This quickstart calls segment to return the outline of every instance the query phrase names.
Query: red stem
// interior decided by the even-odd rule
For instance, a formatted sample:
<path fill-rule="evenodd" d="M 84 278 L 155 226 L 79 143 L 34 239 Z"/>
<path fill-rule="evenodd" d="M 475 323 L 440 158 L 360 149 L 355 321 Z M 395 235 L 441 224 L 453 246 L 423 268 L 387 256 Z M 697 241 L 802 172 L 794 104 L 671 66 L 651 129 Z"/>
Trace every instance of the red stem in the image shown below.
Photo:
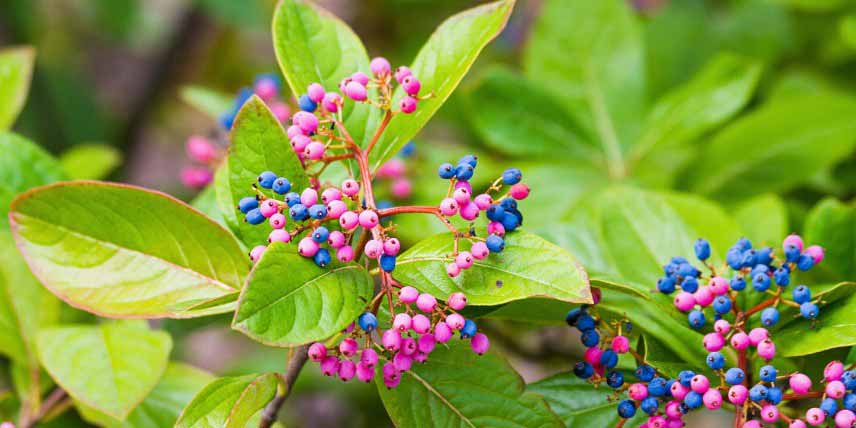
<path fill-rule="evenodd" d="M 744 314 L 745 318 L 747 318 L 753 314 L 758 312 L 772 305 L 781 297 L 777 295 L 770 298 L 762 302 L 748 310 Z"/>
<path fill-rule="evenodd" d="M 435 214 L 439 213 L 439 208 L 434 206 L 397 206 L 392 208 L 383 209 L 378 211 L 378 216 L 381 218 L 392 216 L 397 214 L 414 213 L 418 213 Z"/>

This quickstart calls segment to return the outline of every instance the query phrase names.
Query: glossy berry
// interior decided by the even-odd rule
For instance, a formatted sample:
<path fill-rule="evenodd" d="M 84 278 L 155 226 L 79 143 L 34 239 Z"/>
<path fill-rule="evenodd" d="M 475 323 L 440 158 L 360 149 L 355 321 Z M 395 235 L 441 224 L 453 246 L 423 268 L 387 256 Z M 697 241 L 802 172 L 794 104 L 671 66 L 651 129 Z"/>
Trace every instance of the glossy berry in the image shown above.
<path fill-rule="evenodd" d="M 573 371 L 576 376 L 582 379 L 587 379 L 591 378 L 594 374 L 594 368 L 591 364 L 584 362 L 579 362 L 574 365 Z"/>
<path fill-rule="evenodd" d="M 367 332 L 371 332 L 377 329 L 378 321 L 376 317 L 373 313 L 369 312 L 365 312 L 359 316 L 358 321 L 360 328 Z"/>
<path fill-rule="evenodd" d="M 258 176 L 257 180 L 260 187 L 267 189 L 271 189 L 274 183 L 277 178 L 276 174 L 270 171 L 264 171 Z"/>
<path fill-rule="evenodd" d="M 329 264 L 331 260 L 331 256 L 329 252 L 326 248 L 319 248 L 313 257 L 314 262 L 320 267 L 325 267 Z"/>
<path fill-rule="evenodd" d="M 450 163 L 445 163 L 439 166 L 438 175 L 443 179 L 450 179 L 456 176 L 456 170 L 454 166 Z"/>
<path fill-rule="evenodd" d="M 238 204 L 238 208 L 240 212 L 246 214 L 251 210 L 259 207 L 258 200 L 254 197 L 245 197 L 240 200 Z"/>
<path fill-rule="evenodd" d="M 800 305 L 800 312 L 803 317 L 807 319 L 816 319 L 819 313 L 819 307 L 815 304 L 811 302 L 806 302 Z"/>
<path fill-rule="evenodd" d="M 764 382 L 775 382 L 778 372 L 775 366 L 767 365 L 762 367 L 759 371 L 759 378 Z"/>
<path fill-rule="evenodd" d="M 655 370 L 651 366 L 647 365 L 640 365 L 637 369 L 635 373 L 636 377 L 643 382 L 648 382 L 652 380 L 656 374 Z"/>
<path fill-rule="evenodd" d="M 745 379 L 745 374 L 743 370 L 735 367 L 730 369 L 726 371 L 725 376 L 725 381 L 731 385 L 735 385 L 742 384 Z"/>
<path fill-rule="evenodd" d="M 700 238 L 694 242 L 694 251 L 697 258 L 702 261 L 707 260 L 710 256 L 711 251 L 709 242 L 704 239 Z"/>
<path fill-rule="evenodd" d="M 508 168 L 503 172 L 502 176 L 502 180 L 504 184 L 509 185 L 514 185 L 520 182 L 522 178 L 522 172 L 517 168 Z"/>
<path fill-rule="evenodd" d="M 494 234 L 490 234 L 487 239 L 485 243 L 490 251 L 495 253 L 499 253 L 503 251 L 505 247 L 504 239 Z"/>
<path fill-rule="evenodd" d="M 618 356 L 615 352 L 609 349 L 602 353 L 600 362 L 603 367 L 609 369 L 614 368 L 617 364 L 618 360 Z"/>
<path fill-rule="evenodd" d="M 763 310 L 760 317 L 762 324 L 767 327 L 771 327 L 775 325 L 779 320 L 779 312 L 775 307 L 771 307 Z"/>
<path fill-rule="evenodd" d="M 695 310 L 690 312 L 688 316 L 688 320 L 691 327 L 698 329 L 704 326 L 706 321 L 705 316 L 703 312 L 699 310 Z"/>
<path fill-rule="evenodd" d="M 389 255 L 384 253 L 380 258 L 380 268 L 386 272 L 391 272 L 394 270 L 396 263 L 396 256 Z"/>
<path fill-rule="evenodd" d="M 771 281 L 769 276 L 764 273 L 760 273 L 752 277 L 752 283 L 755 290 L 759 292 L 763 292 L 769 289 L 771 285 Z"/>
<path fill-rule="evenodd" d="M 656 377 L 649 382 L 648 387 L 648 391 L 650 396 L 659 397 L 665 396 L 668 391 L 667 384 L 667 380 L 660 377 Z"/>
<path fill-rule="evenodd" d="M 477 326 L 474 321 L 467 319 L 463 327 L 460 331 L 461 338 L 472 338 L 477 332 Z"/>
<path fill-rule="evenodd" d="M 793 289 L 792 294 L 793 299 L 796 303 L 801 304 L 811 301 L 811 292 L 809 288 L 805 285 L 799 285 Z"/>
<path fill-rule="evenodd" d="M 725 296 L 719 296 L 714 299 L 713 304 L 713 308 L 716 313 L 722 315 L 727 313 L 731 310 L 732 306 L 731 299 Z"/>
<path fill-rule="evenodd" d="M 731 289 L 740 292 L 738 291 L 743 291 L 746 287 L 746 282 L 744 278 L 742 277 L 734 277 L 736 278 L 732 278 L 729 284 Z"/>
<path fill-rule="evenodd" d="M 260 224 L 266 220 L 266 218 L 261 212 L 259 208 L 255 208 L 248 211 L 245 215 L 245 222 L 252 225 L 256 225 Z"/>
<path fill-rule="evenodd" d="M 636 406 L 632 400 L 625 400 L 620 402 L 618 406 L 617 411 L 620 417 L 626 419 L 632 418 L 636 413 Z"/>
<path fill-rule="evenodd" d="M 593 329 L 582 332 L 581 339 L 582 344 L 588 348 L 594 347 L 599 343 L 600 339 L 600 334 L 595 330 Z"/>
<path fill-rule="evenodd" d="M 613 388 L 620 388 L 624 383 L 624 379 L 623 374 L 619 371 L 612 371 L 606 375 L 607 385 Z"/>
<path fill-rule="evenodd" d="M 717 352 L 712 352 L 707 355 L 706 362 L 709 367 L 714 370 L 719 370 L 723 368 L 725 364 L 725 358 L 721 353 Z"/>
<path fill-rule="evenodd" d="M 759 384 L 752 387 L 749 391 L 749 399 L 755 402 L 759 402 L 766 399 L 767 393 L 767 387 Z"/>
<path fill-rule="evenodd" d="M 301 110 L 305 112 L 314 112 L 317 108 L 317 103 L 311 99 L 309 95 L 305 94 L 300 96 L 298 100 L 298 105 Z"/>
<path fill-rule="evenodd" d="M 314 230 L 311 236 L 314 241 L 318 243 L 323 243 L 327 241 L 330 233 L 326 227 L 320 226 Z"/>
<path fill-rule="evenodd" d="M 472 178 L 474 174 L 474 167 L 469 164 L 459 164 L 455 169 L 455 177 L 459 180 L 468 180 Z"/>

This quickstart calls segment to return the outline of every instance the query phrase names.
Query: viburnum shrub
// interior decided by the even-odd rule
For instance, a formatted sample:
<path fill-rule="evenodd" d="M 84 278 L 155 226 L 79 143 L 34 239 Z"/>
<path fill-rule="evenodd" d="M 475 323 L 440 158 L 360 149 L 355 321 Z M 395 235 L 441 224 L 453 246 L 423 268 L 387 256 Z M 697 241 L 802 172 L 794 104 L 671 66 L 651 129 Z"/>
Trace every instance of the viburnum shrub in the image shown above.
<path fill-rule="evenodd" d="M 567 314 L 566 322 L 581 332 L 581 341 L 587 348 L 583 360 L 572 368 L 575 375 L 597 386 L 604 383 L 615 391 L 610 400 L 618 400 L 619 428 L 639 413 L 648 417 L 639 427 L 652 428 L 684 427 L 683 415 L 697 409 L 719 410 L 724 404 L 735 411 L 734 427 L 755 428 L 782 421 L 792 428 L 819 426 L 852 427 L 856 421 L 856 365 L 847 367 L 840 361 L 830 361 L 814 385 L 808 375 L 799 372 L 779 370 L 772 362 L 776 355 L 776 347 L 770 330 L 780 321 L 779 306 L 797 309 L 797 316 L 808 320 L 811 329 L 820 316 L 819 299 L 813 298 L 809 286 L 792 284 L 791 275 L 797 271 L 807 271 L 823 261 L 824 249 L 816 245 L 805 247 L 801 236 L 793 234 L 783 240 L 781 252 L 769 247 L 754 248 L 748 239 L 742 238 L 727 251 L 725 267 L 710 264 L 711 248 L 707 240 L 699 239 L 693 244 L 695 256 L 703 266 L 700 270 L 686 258 L 676 255 L 663 269 L 665 275 L 657 281 L 657 291 L 666 294 L 675 294 L 674 305 L 680 312 L 687 312 L 689 325 L 695 329 L 710 329 L 699 345 L 708 352 L 705 362 L 713 375 L 684 370 L 672 377 L 661 371 L 632 348 L 628 335 L 633 325 L 628 319 L 604 320 L 597 315 L 597 304 L 574 309 Z M 819 406 L 810 408 L 801 416 L 790 416 L 779 409 L 779 404 L 820 398 Z M 633 378 L 627 378 L 618 365 L 619 355 L 631 355 L 638 363 Z M 770 296 L 749 308 L 740 309 L 741 294 L 753 292 Z M 726 355 L 729 348 L 737 354 L 733 363 Z"/>

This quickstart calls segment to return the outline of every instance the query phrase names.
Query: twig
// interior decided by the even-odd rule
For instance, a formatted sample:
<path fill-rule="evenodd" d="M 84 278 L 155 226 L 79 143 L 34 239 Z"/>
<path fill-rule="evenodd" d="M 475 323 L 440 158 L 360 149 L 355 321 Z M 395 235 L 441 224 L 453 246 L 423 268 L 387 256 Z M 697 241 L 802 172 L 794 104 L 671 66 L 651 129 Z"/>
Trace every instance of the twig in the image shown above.
<path fill-rule="evenodd" d="M 285 373 L 279 376 L 283 390 L 264 408 L 261 419 L 259 424 L 259 428 L 270 428 L 276 420 L 278 412 L 290 394 L 294 383 L 303 367 L 308 359 L 308 351 L 309 345 L 303 345 L 299 347 L 291 349 L 287 366 Z"/>

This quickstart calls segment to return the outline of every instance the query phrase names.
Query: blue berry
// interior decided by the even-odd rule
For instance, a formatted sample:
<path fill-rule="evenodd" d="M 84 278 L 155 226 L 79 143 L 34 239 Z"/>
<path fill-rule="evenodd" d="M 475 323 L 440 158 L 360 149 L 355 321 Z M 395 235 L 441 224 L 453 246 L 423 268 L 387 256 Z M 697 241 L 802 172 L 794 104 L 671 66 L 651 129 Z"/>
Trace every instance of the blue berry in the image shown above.
<path fill-rule="evenodd" d="M 295 192 L 290 192 L 285 195 L 285 201 L 288 207 L 292 207 L 295 205 L 300 203 L 300 194 L 299 194 Z"/>
<path fill-rule="evenodd" d="M 371 332 L 377 329 L 378 321 L 376 317 L 373 313 L 369 312 L 365 312 L 359 316 L 358 321 L 360 328 L 367 332 Z"/>
<path fill-rule="evenodd" d="M 787 262 L 796 263 L 800 256 L 800 252 L 799 248 L 794 245 L 790 244 L 784 247 L 784 252 L 785 258 Z"/>
<path fill-rule="evenodd" d="M 745 279 L 742 277 L 735 277 L 731 279 L 730 283 L 730 287 L 731 289 L 739 292 L 745 289 L 747 284 L 746 283 Z"/>
<path fill-rule="evenodd" d="M 608 386 L 609 386 L 615 389 L 620 388 L 624 383 L 624 378 L 622 372 L 618 371 L 613 371 L 608 374 L 606 379 Z"/>
<path fill-rule="evenodd" d="M 815 304 L 811 302 L 806 302 L 800 305 L 800 312 L 803 317 L 807 319 L 816 319 L 819 314 L 819 307 Z"/>
<path fill-rule="evenodd" d="M 271 189 L 276 179 L 278 178 L 276 174 L 270 171 L 264 171 L 258 176 L 257 181 L 261 187 L 267 189 Z"/>
<path fill-rule="evenodd" d="M 690 409 L 694 409 L 699 408 L 702 404 L 702 395 L 695 391 L 691 391 L 687 393 L 684 399 L 684 404 L 686 404 Z"/>
<path fill-rule="evenodd" d="M 704 326 L 706 321 L 705 316 L 703 312 L 699 310 L 694 310 L 689 313 L 688 318 L 689 323 L 692 328 L 698 329 Z"/>
<path fill-rule="evenodd" d="M 770 404 L 777 405 L 782 401 L 783 397 L 783 391 L 777 387 L 773 386 L 768 388 L 767 398 L 766 399 Z"/>
<path fill-rule="evenodd" d="M 449 163 L 444 163 L 440 165 L 438 171 L 438 175 L 443 179 L 450 179 L 456 176 L 456 172 L 455 167 Z"/>
<path fill-rule="evenodd" d="M 827 417 L 831 416 L 837 413 L 838 409 L 838 405 L 836 400 L 832 398 L 826 398 L 822 400 L 820 405 L 820 409 L 826 413 Z"/>
<path fill-rule="evenodd" d="M 673 256 L 670 260 L 672 264 L 678 265 L 685 264 L 689 263 L 689 260 L 687 258 L 680 256 Z"/>
<path fill-rule="evenodd" d="M 770 269 L 767 265 L 761 264 L 757 264 L 759 265 L 754 266 L 751 271 L 751 276 L 753 277 L 761 273 L 766 274 L 768 273 Z"/>
<path fill-rule="evenodd" d="M 693 293 L 697 291 L 699 287 L 699 281 L 694 277 L 686 277 L 681 284 L 681 288 L 685 291 L 689 293 Z"/>
<path fill-rule="evenodd" d="M 738 249 L 731 248 L 726 254 L 726 263 L 734 270 L 739 270 L 742 266 L 742 252 Z"/>
<path fill-rule="evenodd" d="M 756 263 L 764 265 L 768 265 L 773 262 L 772 255 L 773 249 L 769 247 L 767 247 L 756 250 Z"/>
<path fill-rule="evenodd" d="M 672 387 L 674 383 L 679 382 L 677 379 L 669 379 L 665 384 L 665 397 L 672 397 L 671 390 Z"/>
<path fill-rule="evenodd" d="M 636 370 L 635 374 L 638 379 L 643 382 L 648 382 L 652 380 L 656 374 L 654 368 L 648 365 L 640 365 Z"/>
<path fill-rule="evenodd" d="M 506 211 L 501 221 L 506 232 L 512 232 L 520 225 L 518 217 L 512 212 Z"/>
<path fill-rule="evenodd" d="M 641 410 L 649 415 L 656 413 L 659 407 L 659 401 L 654 397 L 650 396 L 641 401 L 640 406 Z"/>
<path fill-rule="evenodd" d="M 586 362 L 579 362 L 574 365 L 573 371 L 575 375 L 582 379 L 588 379 L 592 377 L 594 373 L 594 369 L 592 365 Z"/>
<path fill-rule="evenodd" d="M 330 263 L 331 259 L 330 252 L 325 248 L 320 248 L 313 258 L 314 262 L 320 267 L 326 267 Z"/>
<path fill-rule="evenodd" d="M 504 208 L 502 209 L 510 210 L 514 210 L 518 209 L 517 201 L 512 198 L 505 198 L 501 200 L 500 205 Z"/>
<path fill-rule="evenodd" d="M 742 384 L 745 379 L 745 374 L 743 370 L 735 367 L 730 369 L 726 371 L 725 376 L 725 381 L 731 385 L 735 385 Z"/>
<path fill-rule="evenodd" d="M 299 203 L 292 206 L 289 210 L 289 215 L 293 220 L 297 221 L 301 221 L 306 220 L 309 216 L 309 214 L 306 206 Z"/>
<path fill-rule="evenodd" d="M 566 316 L 565 320 L 567 324 L 571 327 L 575 327 L 582 314 L 584 314 L 584 310 L 580 307 L 581 308 L 575 308 L 570 310 Z"/>
<path fill-rule="evenodd" d="M 412 156 L 415 151 L 415 145 L 414 141 L 411 140 L 406 143 L 399 152 L 398 154 L 402 157 L 406 158 Z"/>
<path fill-rule="evenodd" d="M 755 250 L 750 250 L 743 251 L 741 258 L 741 267 L 751 267 L 756 265 L 756 254 Z"/>
<path fill-rule="evenodd" d="M 600 362 L 603 367 L 607 369 L 613 369 L 617 364 L 618 360 L 618 356 L 613 350 L 609 349 L 601 354 Z"/>
<path fill-rule="evenodd" d="M 809 288 L 805 285 L 800 285 L 793 289 L 792 294 L 793 299 L 796 303 L 801 304 L 811 301 L 811 292 Z"/>
<path fill-rule="evenodd" d="M 746 251 L 752 249 L 752 245 L 748 238 L 742 237 L 736 242 L 735 247 L 736 247 L 743 251 Z"/>
<path fill-rule="evenodd" d="M 245 216 L 245 221 L 252 225 L 256 225 L 260 224 L 267 219 L 263 216 L 258 208 L 254 208 L 247 212 Z"/>
<path fill-rule="evenodd" d="M 797 263 L 797 267 L 802 271 L 807 271 L 811 269 L 814 264 L 814 258 L 807 254 L 802 254 L 798 259 Z"/>
<path fill-rule="evenodd" d="M 306 94 L 300 96 L 298 100 L 298 105 L 301 110 L 312 113 L 317 109 L 317 104 Z"/>
<path fill-rule="evenodd" d="M 775 382 L 778 372 L 774 366 L 770 365 L 764 365 L 759 371 L 759 376 L 762 382 Z"/>
<path fill-rule="evenodd" d="M 763 310 L 760 317 L 762 324 L 766 327 L 771 327 L 775 325 L 779 320 L 779 312 L 775 307 L 771 307 Z"/>
<path fill-rule="evenodd" d="M 230 111 L 221 115 L 219 118 L 220 125 L 226 130 L 230 130 L 232 128 L 236 115 L 234 111 Z"/>
<path fill-rule="evenodd" d="M 856 394 L 852 393 L 849 393 L 844 396 L 843 401 L 843 407 L 847 409 L 852 411 L 856 411 Z"/>
<path fill-rule="evenodd" d="M 695 377 L 696 373 L 692 371 L 688 370 L 685 370 L 680 372 L 678 378 L 679 382 L 684 386 L 688 388 L 691 386 L 691 381 L 693 377 Z"/>
<path fill-rule="evenodd" d="M 505 246 L 505 243 L 503 239 L 497 235 L 491 233 L 486 240 L 486 244 L 489 250 L 494 253 L 499 253 L 503 251 Z"/>
<path fill-rule="evenodd" d="M 851 390 L 856 390 L 856 370 L 850 370 L 844 372 L 841 380 L 844 384 L 846 389 Z"/>
<path fill-rule="evenodd" d="M 714 370 L 719 370 L 723 368 L 725 364 L 725 359 L 723 355 L 719 352 L 712 352 L 707 355 L 706 362 L 709 367 Z"/>
<path fill-rule="evenodd" d="M 522 179 L 522 172 L 517 168 L 508 168 L 503 172 L 502 176 L 502 180 L 504 184 L 509 185 L 513 185 L 519 183 Z"/>
<path fill-rule="evenodd" d="M 726 296 L 718 296 L 713 300 L 712 306 L 715 312 L 720 315 L 728 313 L 732 307 L 732 302 L 730 298 Z"/>
<path fill-rule="evenodd" d="M 291 184 L 288 179 L 283 177 L 278 177 L 274 182 L 272 188 L 274 192 L 281 195 L 289 192 L 291 188 Z"/>
<path fill-rule="evenodd" d="M 386 272 L 391 272 L 394 270 L 396 263 L 396 256 L 385 254 L 380 257 L 380 268 Z"/>
<path fill-rule="evenodd" d="M 710 257 L 711 251 L 710 245 L 708 241 L 704 239 L 700 238 L 695 241 L 694 246 L 694 251 L 697 258 L 702 261 L 706 260 Z"/>
<path fill-rule="evenodd" d="M 497 204 L 492 204 L 494 205 L 489 206 L 485 212 L 485 213 L 489 220 L 497 222 L 502 222 L 505 215 L 505 209 L 501 205 Z"/>
<path fill-rule="evenodd" d="M 695 267 L 688 263 L 682 263 L 678 269 L 678 274 L 683 277 L 697 277 L 700 273 Z"/>
<path fill-rule="evenodd" d="M 674 277 L 670 277 L 662 277 L 658 280 L 657 284 L 657 288 L 661 293 L 666 294 L 672 294 L 675 290 L 675 281 Z"/>
<path fill-rule="evenodd" d="M 477 160 L 478 160 L 477 156 L 470 154 L 464 156 L 458 160 L 458 165 L 465 164 L 467 164 L 474 168 L 477 166 Z"/>
<path fill-rule="evenodd" d="M 628 399 L 629 400 L 624 400 L 619 403 L 617 410 L 619 416 L 624 419 L 628 419 L 633 417 L 636 413 L 636 409 L 635 405 L 633 401 Z"/>
<path fill-rule="evenodd" d="M 783 287 L 789 285 L 790 277 L 790 272 L 785 268 L 777 268 L 774 273 L 774 278 L 775 282 L 778 286 Z"/>
<path fill-rule="evenodd" d="M 770 277 L 766 274 L 762 273 L 758 273 L 760 274 L 753 276 L 752 280 L 754 289 L 759 292 L 763 292 L 769 289 L 771 285 Z"/>
<path fill-rule="evenodd" d="M 326 206 L 322 204 L 314 204 L 308 210 L 309 217 L 320 220 L 326 218 L 327 214 L 328 214 Z"/>
<path fill-rule="evenodd" d="M 588 348 L 595 346 L 599 343 L 600 339 L 599 333 L 594 329 L 590 329 L 592 330 L 587 330 L 582 333 L 581 337 L 581 341 L 584 346 Z"/>
<path fill-rule="evenodd" d="M 666 395 L 667 391 L 667 383 L 666 379 L 660 377 L 656 377 L 649 382 L 648 387 L 648 391 L 650 396 L 657 397 L 662 397 Z"/>
<path fill-rule="evenodd" d="M 455 169 L 455 176 L 458 180 L 465 181 L 471 179 L 474 174 L 474 168 L 470 164 L 464 163 L 466 164 L 459 164 Z"/>
<path fill-rule="evenodd" d="M 316 242 L 320 244 L 326 242 L 329 236 L 329 231 L 325 226 L 320 226 L 313 231 L 312 235 L 312 239 Z"/>
<path fill-rule="evenodd" d="M 246 214 L 251 210 L 259 207 L 258 201 L 256 197 L 245 197 L 240 199 L 238 203 L 238 208 L 240 212 Z"/>
<path fill-rule="evenodd" d="M 749 399 L 755 402 L 759 402 L 766 399 L 768 391 L 767 387 L 759 384 L 751 388 L 749 392 Z"/>

